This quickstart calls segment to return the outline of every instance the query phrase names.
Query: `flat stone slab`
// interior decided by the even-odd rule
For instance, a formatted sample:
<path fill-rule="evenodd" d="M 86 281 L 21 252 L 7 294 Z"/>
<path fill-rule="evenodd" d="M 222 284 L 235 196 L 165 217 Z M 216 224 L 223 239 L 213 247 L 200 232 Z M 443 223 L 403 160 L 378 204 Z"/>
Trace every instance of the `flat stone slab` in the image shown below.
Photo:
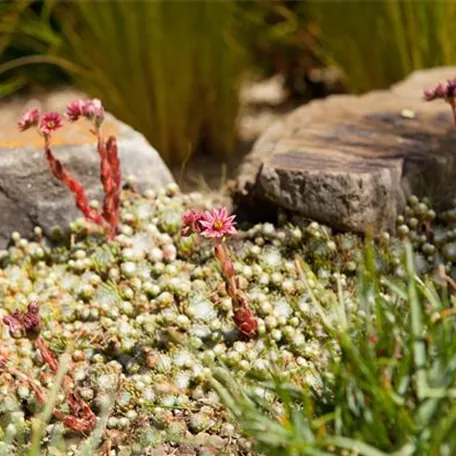
<path fill-rule="evenodd" d="M 241 167 L 237 185 L 241 201 L 254 211 L 261 210 L 264 202 L 299 213 L 306 217 L 329 225 L 338 230 L 362 232 L 372 228 L 376 232 L 387 230 L 394 231 L 397 212 L 401 211 L 409 194 L 428 195 L 437 206 L 445 205 L 449 197 L 456 195 L 456 131 L 449 106 L 442 101 L 426 102 L 422 101 L 422 91 L 440 81 L 456 77 L 456 67 L 418 71 L 388 90 L 376 91 L 363 95 L 336 95 L 304 105 L 267 129 L 257 141 Z"/>
<path fill-rule="evenodd" d="M 17 231 L 26 236 L 31 235 L 35 226 L 41 226 L 48 234 L 54 225 L 67 226 L 69 222 L 82 215 L 75 206 L 73 197 L 69 190 L 53 177 L 49 169 L 44 155 L 42 138 L 34 131 L 19 132 L 13 120 L 8 118 L 8 124 L 2 123 L 0 133 L 0 248 L 5 248 L 12 232 Z M 139 190 L 156 189 L 175 181 L 172 175 L 157 152 L 140 133 L 108 114 L 102 129 L 106 138 L 112 134 L 117 137 L 123 180 L 132 175 L 136 177 Z M 100 164 L 94 136 L 90 134 L 88 122 L 82 120 L 73 124 L 65 122 L 64 127 L 53 135 L 53 152 L 75 178 L 84 185 L 89 199 L 97 199 L 102 203 L 103 193 L 99 177 Z"/>

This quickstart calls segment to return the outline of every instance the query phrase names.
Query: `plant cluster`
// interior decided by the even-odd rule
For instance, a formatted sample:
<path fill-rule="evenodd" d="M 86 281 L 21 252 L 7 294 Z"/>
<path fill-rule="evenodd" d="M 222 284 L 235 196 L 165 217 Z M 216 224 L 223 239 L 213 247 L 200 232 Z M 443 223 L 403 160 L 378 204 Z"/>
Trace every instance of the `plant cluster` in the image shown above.
<path fill-rule="evenodd" d="M 43 325 L 42 320 L 39 314 L 39 306 L 37 302 L 33 302 L 28 305 L 26 312 L 15 311 L 11 316 L 4 316 L 3 323 L 8 326 L 10 336 L 15 339 L 27 338 L 32 341 L 39 352 L 43 360 L 48 366 L 53 374 L 57 375 L 59 371 L 59 363 L 55 355 L 48 346 L 46 341 L 40 334 Z M 80 433 L 87 433 L 94 430 L 97 421 L 95 415 L 86 403 L 75 391 L 75 383 L 70 375 L 64 374 L 62 381 L 70 411 L 68 415 L 57 409 L 53 410 L 53 415 L 64 423 L 65 426 L 74 431 Z M 48 400 L 42 390 L 31 377 L 17 367 L 9 369 L 8 360 L 4 359 L 1 367 L 3 371 L 12 376 L 19 375 L 19 378 L 24 379 L 33 391 L 38 402 L 43 405 L 47 404 Z"/>
<path fill-rule="evenodd" d="M 201 194 L 182 195 L 174 185 L 157 192 L 146 191 L 144 195 L 126 191 L 122 194 L 119 231 L 114 243 L 106 243 L 98 237 L 88 235 L 88 224 L 83 220 L 73 223 L 69 245 L 55 245 L 37 232 L 36 239 L 27 240 L 14 233 L 11 247 L 0 255 L 0 318 L 7 317 L 37 299 L 43 320 L 40 334 L 56 356 L 71 347 L 70 377 L 74 379 L 75 391 L 98 416 L 106 404 L 112 404 L 103 433 L 103 443 L 114 439 L 113 448 L 140 454 L 153 447 L 161 446 L 171 453 L 184 443 L 196 449 L 214 445 L 230 454 L 248 451 L 250 443 L 243 437 L 210 386 L 213 361 L 225 363 L 243 385 L 245 375 L 268 378 L 269 365 L 279 365 L 284 379 L 299 376 L 302 382 L 321 383 L 319 370 L 324 370 L 332 345 L 311 305 L 305 286 L 289 254 L 297 249 L 312 263 L 320 278 L 309 272 L 309 280 L 322 306 L 330 309 L 334 298 L 332 292 L 337 277 L 348 287 L 349 278 L 331 268 L 335 256 L 340 256 L 332 248 L 333 239 L 328 229 L 317 224 L 275 227 L 271 224 L 258 225 L 234 235 L 231 218 Z M 31 386 L 18 376 L 10 378 L 4 370 L 0 376 L 0 388 L 4 398 L 0 408 L 0 425 L 8 443 L 3 446 L 7 454 L 21 453 L 28 444 L 20 438 L 30 432 L 33 416 L 43 408 Z M 56 375 L 46 366 L 34 343 L 26 338 L 15 339 L 3 333 L 0 352 L 7 361 L 8 371 L 17 368 L 28 373 L 45 396 Z M 209 214 L 206 227 L 210 232 L 233 232 L 223 243 L 229 250 L 229 262 L 213 251 L 223 235 L 201 243 L 200 235 L 182 236 L 182 217 L 191 208 L 207 209 Z M 43 452 L 53 445 L 63 452 L 71 452 L 70 435 L 61 420 L 54 417 L 43 432 Z M 236 302 L 225 283 L 233 280 L 233 274 L 224 270 L 233 268 L 236 290 L 245 294 L 256 325 L 256 337 L 235 318 Z M 67 399 L 58 395 L 54 408 L 72 416 Z M 357 245 L 346 243 L 341 261 L 350 262 Z M 221 216 L 225 222 L 223 230 L 217 221 Z M 258 388 L 255 392 L 262 397 L 266 390 Z"/>
<path fill-rule="evenodd" d="M 331 318 L 319 304 L 317 295 L 313 294 L 313 303 L 322 319 L 325 330 L 338 344 L 338 350 L 331 352 L 330 377 L 321 391 L 310 384 L 300 385 L 298 381 L 284 382 L 273 368 L 269 379 L 261 385 L 283 406 L 278 409 L 270 406 L 273 399 L 266 401 L 255 396 L 248 387 L 241 388 L 225 369 L 220 369 L 211 383 L 240 423 L 246 434 L 253 437 L 263 454 L 312 455 L 344 454 L 372 456 L 401 455 L 450 455 L 456 452 L 456 417 L 455 413 L 456 377 L 455 267 L 456 253 L 454 238 L 455 208 L 437 214 L 430 206 L 430 201 L 411 196 L 404 211 L 398 218 L 398 234 L 404 241 L 392 246 L 394 274 L 379 273 L 380 263 L 373 244 L 368 243 L 358 274 L 356 300 L 360 312 L 354 317 L 347 306 L 344 288 L 338 287 L 337 319 Z M 455 115 L 455 81 L 451 80 L 424 91 L 425 101 L 442 99 L 448 103 Z M 304 280 L 308 267 L 298 255 L 296 261 Z M 403 253 L 397 255 L 398 246 Z"/>
<path fill-rule="evenodd" d="M 456 371 L 455 274 L 456 268 L 454 210 L 435 213 L 430 201 L 411 196 L 398 222 L 398 239 L 384 233 L 371 244 L 352 234 L 334 234 L 329 227 L 295 217 L 281 217 L 280 225 L 258 224 L 238 233 L 233 216 L 201 194 L 182 195 L 175 184 L 156 192 L 120 192 L 119 162 L 110 158 L 110 138 L 105 144 L 100 129 L 105 114 L 100 102 L 95 100 L 71 103 L 65 115 L 72 122 L 84 117 L 91 120 L 101 159 L 101 177 L 106 193 L 103 217 L 113 243 L 90 235 L 91 212 L 71 225 L 72 235 L 68 244 L 54 244 L 37 229 L 35 239 L 26 240 L 14 232 L 10 248 L 0 254 L 0 316 L 9 332 L 0 333 L 0 427 L 4 440 L 0 445 L 0 454 L 18 454 L 31 448 L 41 447 L 50 456 L 55 449 L 68 455 L 87 454 L 88 441 L 71 442 L 70 433 L 89 434 L 92 442 L 103 441 L 103 449 L 137 456 L 159 446 L 172 454 L 185 444 L 205 454 L 249 452 L 252 444 L 242 436 L 249 436 L 264 454 L 311 455 L 451 455 L 456 451 L 454 402 Z M 35 126 L 44 139 L 46 155 L 54 173 L 67 185 L 73 181 L 50 151 L 52 135 L 63 123 L 57 113 L 26 112 L 18 126 L 24 130 Z M 444 98 L 453 107 L 450 84 L 425 92 L 425 99 Z M 58 353 L 71 354 L 72 362 L 58 361 Z M 42 421 L 34 427 L 34 415 L 44 408 Z M 104 419 L 96 418 L 109 408 Z"/>
<path fill-rule="evenodd" d="M 248 296 L 239 289 L 239 285 L 234 272 L 234 267 L 230 257 L 230 253 L 225 243 L 226 237 L 236 234 L 237 232 L 234 226 L 234 220 L 235 216 L 228 216 L 226 208 L 220 208 L 210 212 L 198 213 L 193 210 L 186 212 L 182 217 L 184 224 L 182 233 L 185 237 L 193 232 L 207 238 L 217 239 L 214 248 L 215 256 L 219 264 L 225 284 L 227 293 L 231 297 L 233 305 L 233 319 L 238 330 L 247 338 L 251 338 L 255 336 L 257 332 L 257 322 L 250 308 Z"/>
<path fill-rule="evenodd" d="M 271 407 L 271 402 L 254 396 L 249 389 L 234 381 L 226 370 L 219 369 L 213 384 L 246 433 L 254 438 L 258 445 L 258 450 L 267 455 L 322 455 L 339 454 L 372 456 L 401 455 L 452 455 L 456 450 L 455 429 L 456 370 L 454 361 L 456 351 L 454 309 L 454 289 L 428 280 L 424 281 L 416 276 L 412 249 L 408 244 L 406 264 L 407 274 L 405 280 L 391 280 L 378 276 L 373 261 L 373 245 L 367 249 L 363 269 L 359 277 L 358 304 L 362 310 L 355 319 L 347 309 L 343 294 L 339 296 L 339 320 L 330 319 L 326 311 L 320 310 L 326 331 L 339 343 L 340 351 L 334 353 L 331 360 L 331 380 L 322 392 L 309 385 L 302 386 L 295 382 L 283 382 L 276 371 L 271 371 L 272 379 L 260 384 L 283 405 L 278 410 Z"/>
<path fill-rule="evenodd" d="M 89 120 L 92 125 L 91 132 L 97 137 L 97 149 L 100 159 L 100 178 L 104 191 L 104 200 L 101 214 L 90 205 L 83 186 L 66 171 L 63 165 L 55 156 L 51 149 L 51 141 L 52 133 L 63 127 L 61 114 L 53 112 L 46 113 L 41 117 L 38 109 L 32 109 L 25 112 L 17 125 L 22 132 L 36 126 L 38 132 L 44 139 L 45 155 L 53 176 L 66 186 L 73 193 L 76 205 L 88 221 L 92 222 L 106 230 L 111 240 L 116 234 L 118 229 L 121 185 L 121 173 L 116 140 L 115 136 L 111 136 L 104 142 L 101 128 L 105 115 L 104 108 L 98 99 L 84 101 L 80 100 L 70 103 L 65 114 L 66 118 L 71 122 L 75 122 L 81 118 Z"/>

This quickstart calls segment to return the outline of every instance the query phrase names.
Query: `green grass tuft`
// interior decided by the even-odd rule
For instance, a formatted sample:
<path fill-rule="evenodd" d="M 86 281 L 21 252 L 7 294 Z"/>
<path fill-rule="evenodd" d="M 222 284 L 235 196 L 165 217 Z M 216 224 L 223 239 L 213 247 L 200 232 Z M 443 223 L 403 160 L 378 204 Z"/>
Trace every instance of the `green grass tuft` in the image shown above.
<path fill-rule="evenodd" d="M 446 65 L 454 65 L 456 61 L 456 43 L 453 36 L 453 25 L 456 19 L 456 3 L 451 1 L 416 0 L 390 0 L 367 2 L 362 0 L 332 1 L 319 1 L 311 0 L 302 5 L 312 19 L 302 26 L 319 29 L 318 40 L 322 48 L 320 53 L 325 60 L 335 64 L 344 71 L 346 84 L 349 89 L 356 92 L 362 92 L 376 88 L 385 88 L 393 83 L 402 79 L 415 69 Z"/>
<path fill-rule="evenodd" d="M 327 316 L 322 319 L 329 334 L 337 343 L 339 348 L 333 351 L 332 375 L 325 377 L 323 389 L 283 382 L 273 374 L 274 381 L 264 382 L 261 386 L 275 394 L 275 407 L 269 402 L 259 400 L 249 387 L 239 385 L 224 368 L 214 369 L 213 387 L 234 415 L 244 433 L 253 438 L 259 451 L 267 455 L 310 455 L 355 454 L 367 456 L 398 455 L 453 455 L 456 450 L 456 415 L 455 410 L 456 388 L 456 322 L 452 314 L 454 303 L 447 300 L 446 290 L 438 290 L 442 286 L 416 278 L 412 248 L 407 243 L 405 263 L 408 277 L 402 282 L 392 283 L 379 277 L 373 265 L 373 247 L 367 247 L 363 269 L 359 276 L 358 305 L 365 312 L 353 319 L 345 308 L 343 298 L 338 303 L 349 321 L 347 326 L 341 317 L 335 321 Z"/>

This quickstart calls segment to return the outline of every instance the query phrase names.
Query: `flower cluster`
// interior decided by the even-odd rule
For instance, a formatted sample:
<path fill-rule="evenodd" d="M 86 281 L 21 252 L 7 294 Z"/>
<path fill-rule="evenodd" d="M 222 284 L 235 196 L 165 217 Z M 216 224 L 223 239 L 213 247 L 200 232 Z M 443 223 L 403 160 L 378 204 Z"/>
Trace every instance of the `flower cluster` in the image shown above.
<path fill-rule="evenodd" d="M 435 87 L 426 89 L 424 91 L 424 101 L 432 101 L 438 99 L 442 99 L 447 102 L 450 106 L 452 110 L 453 119 L 456 126 L 456 78 L 443 83 L 438 83 Z"/>
<path fill-rule="evenodd" d="M 84 215 L 86 219 L 108 230 L 110 239 L 116 234 L 119 222 L 119 216 L 121 181 L 120 163 L 117 148 L 116 139 L 112 136 L 105 142 L 100 128 L 105 117 L 105 111 L 99 99 L 78 100 L 69 104 L 64 116 L 71 122 L 75 122 L 82 117 L 88 119 L 95 128 L 90 131 L 97 136 L 97 148 L 100 158 L 100 178 L 105 194 L 102 213 L 91 207 L 82 185 L 73 178 L 65 169 L 63 165 L 54 155 L 51 149 L 51 133 L 62 127 L 62 117 L 57 113 L 53 112 L 45 113 L 41 118 L 39 109 L 32 109 L 25 112 L 18 124 L 19 130 L 24 131 L 32 127 L 36 127 L 45 140 L 45 155 L 52 173 L 54 177 L 64 184 L 73 193 L 77 207 Z"/>
<path fill-rule="evenodd" d="M 62 118 L 60 114 L 53 112 L 44 113 L 42 118 L 38 107 L 25 111 L 18 123 L 19 130 L 25 131 L 33 127 L 37 127 L 40 134 L 44 136 L 49 136 L 52 132 L 57 130 L 63 126 Z M 88 119 L 98 129 L 101 125 L 105 117 L 105 111 L 99 98 L 89 100 L 78 100 L 69 104 L 64 115 L 70 122 L 75 122 L 81 117 Z"/>
<path fill-rule="evenodd" d="M 443 99 L 449 103 L 453 103 L 456 96 L 456 77 L 455 79 L 449 80 L 444 83 L 440 82 L 435 87 L 426 89 L 424 91 L 424 101 L 432 101 L 436 99 Z"/>
<path fill-rule="evenodd" d="M 91 100 L 78 100 L 73 102 L 69 104 L 65 113 L 66 118 L 71 122 L 76 122 L 81 117 L 83 117 L 94 123 L 95 126 L 99 128 L 104 120 L 105 115 L 105 111 L 99 99 L 93 99 Z"/>
<path fill-rule="evenodd" d="M 217 208 L 212 211 L 207 211 L 198 213 L 193 210 L 190 210 L 183 214 L 182 219 L 184 225 L 181 232 L 182 236 L 188 236 L 195 233 L 207 238 L 221 239 L 225 236 L 230 236 L 236 234 L 237 232 L 234 221 L 235 217 L 234 215 L 229 216 L 226 208 L 222 207 L 223 208 Z"/>
<path fill-rule="evenodd" d="M 35 301 L 29 304 L 26 312 L 15 311 L 11 316 L 5 316 L 3 319 L 4 324 L 8 326 L 10 336 L 17 339 L 24 337 L 26 337 L 32 340 L 36 339 L 39 335 L 42 325 L 42 320 L 39 314 L 39 305 Z"/>
<path fill-rule="evenodd" d="M 33 127 L 37 127 L 40 134 L 48 138 L 52 132 L 57 130 L 63 126 L 62 119 L 60 115 L 54 112 L 45 113 L 41 118 L 39 109 L 35 108 L 27 111 L 22 115 L 21 119 L 18 123 L 18 126 L 21 131 L 25 131 Z"/>

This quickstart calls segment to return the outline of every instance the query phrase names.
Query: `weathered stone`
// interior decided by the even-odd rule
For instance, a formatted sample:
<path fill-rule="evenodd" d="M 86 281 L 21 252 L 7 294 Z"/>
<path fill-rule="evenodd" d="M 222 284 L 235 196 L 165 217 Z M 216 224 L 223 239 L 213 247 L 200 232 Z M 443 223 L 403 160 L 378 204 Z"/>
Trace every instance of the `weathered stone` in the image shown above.
<path fill-rule="evenodd" d="M 43 152 L 43 139 L 33 130 L 20 133 L 14 123 L 11 122 L 0 130 L 0 249 L 5 247 L 12 231 L 18 231 L 25 236 L 31 235 L 34 226 L 41 226 L 47 234 L 54 225 L 66 226 L 72 220 L 81 216 L 75 205 L 73 197 L 69 190 L 52 176 Z M 155 149 L 147 142 L 143 135 L 108 114 L 103 129 L 106 138 L 113 133 L 117 138 L 123 179 L 131 175 L 136 176 L 138 189 L 159 188 L 175 180 Z M 64 128 L 56 132 L 52 140 L 54 153 L 72 175 L 85 186 L 89 199 L 97 199 L 102 202 L 103 193 L 99 177 L 100 164 L 94 136 L 89 131 L 89 124 L 82 120 L 73 124 L 65 123 Z"/>
<path fill-rule="evenodd" d="M 394 229 L 397 212 L 403 209 L 408 194 L 413 193 L 429 195 L 437 205 L 444 205 L 456 188 L 456 128 L 453 124 L 451 110 L 446 103 L 439 101 L 427 103 L 422 100 L 422 90 L 440 81 L 456 77 L 456 68 L 437 68 L 430 70 L 417 71 L 404 81 L 393 86 L 388 90 L 372 92 L 361 96 L 337 95 L 303 106 L 269 128 L 258 140 L 242 165 L 238 181 L 238 187 L 245 203 L 250 207 L 263 208 L 265 202 L 293 211 L 341 230 L 364 231 L 372 228 L 377 232 Z"/>

